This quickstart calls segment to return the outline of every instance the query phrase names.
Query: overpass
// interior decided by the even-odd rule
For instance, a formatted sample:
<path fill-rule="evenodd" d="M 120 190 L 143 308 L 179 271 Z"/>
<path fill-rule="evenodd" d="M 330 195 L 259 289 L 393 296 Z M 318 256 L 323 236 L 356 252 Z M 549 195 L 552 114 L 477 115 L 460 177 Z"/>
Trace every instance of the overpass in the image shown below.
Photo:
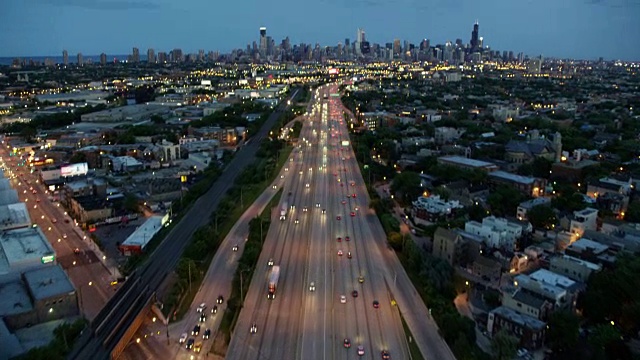
<path fill-rule="evenodd" d="M 297 89 L 288 99 L 284 99 L 263 125 L 251 142 L 239 150 L 218 179 L 208 191 L 198 199 L 151 255 L 142 267 L 133 272 L 118 291 L 107 303 L 97 316 L 82 333 L 68 357 L 70 359 L 82 359 L 103 360 L 117 358 L 142 322 L 144 311 L 151 303 L 155 296 L 155 292 L 173 270 L 195 231 L 208 222 L 212 212 L 216 209 L 221 199 L 232 186 L 236 177 L 253 161 L 261 142 L 267 135 L 278 119 L 288 108 L 288 100 L 293 100 L 298 93 Z"/>

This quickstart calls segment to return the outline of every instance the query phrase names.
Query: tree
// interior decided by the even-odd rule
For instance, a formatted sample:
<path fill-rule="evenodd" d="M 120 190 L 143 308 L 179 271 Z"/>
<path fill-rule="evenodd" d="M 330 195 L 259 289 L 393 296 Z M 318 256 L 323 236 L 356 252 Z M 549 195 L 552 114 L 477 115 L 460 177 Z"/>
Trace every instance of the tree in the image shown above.
<path fill-rule="evenodd" d="M 155 114 L 151 116 L 150 119 L 154 124 L 164 124 L 165 122 L 164 118 L 162 116 Z"/>
<path fill-rule="evenodd" d="M 527 217 L 534 228 L 551 230 L 555 224 L 556 224 L 558 220 L 556 215 L 554 211 L 551 207 L 544 205 L 538 205 L 530 209 L 527 213 Z"/>
<path fill-rule="evenodd" d="M 640 201 L 634 201 L 629 204 L 627 211 L 625 215 L 625 220 L 629 222 L 636 223 L 640 223 Z"/>
<path fill-rule="evenodd" d="M 78 163 L 83 163 L 87 161 L 86 154 L 83 152 L 75 152 L 71 157 L 69 161 L 73 164 Z"/>
<path fill-rule="evenodd" d="M 127 211 L 135 213 L 138 212 L 138 200 L 135 196 L 131 194 L 127 194 L 124 201 L 124 206 Z"/>
<path fill-rule="evenodd" d="M 23 138 L 25 142 L 32 142 L 37 133 L 36 129 L 30 126 L 25 126 L 20 132 L 21 137 Z"/>
<path fill-rule="evenodd" d="M 517 347 L 519 342 L 518 338 L 510 334 L 507 330 L 503 328 L 498 331 L 491 340 L 491 349 L 493 354 L 496 359 L 501 360 L 509 360 L 514 358 L 516 354 Z"/>
<path fill-rule="evenodd" d="M 515 213 L 518 205 L 524 200 L 524 196 L 515 188 L 507 185 L 498 187 L 488 196 L 487 201 L 493 213 L 498 216 L 504 216 Z"/>
<path fill-rule="evenodd" d="M 422 193 L 422 189 L 420 186 L 421 182 L 420 177 L 417 173 L 409 171 L 405 171 L 395 176 L 391 185 L 391 191 L 401 200 L 405 203 L 409 203 L 418 197 Z"/>
<path fill-rule="evenodd" d="M 547 332 L 546 339 L 547 343 L 554 352 L 558 353 L 566 351 L 570 351 L 578 344 L 579 324 L 579 319 L 574 313 L 567 311 L 559 311 L 552 314 L 548 322 L 549 328 Z"/>

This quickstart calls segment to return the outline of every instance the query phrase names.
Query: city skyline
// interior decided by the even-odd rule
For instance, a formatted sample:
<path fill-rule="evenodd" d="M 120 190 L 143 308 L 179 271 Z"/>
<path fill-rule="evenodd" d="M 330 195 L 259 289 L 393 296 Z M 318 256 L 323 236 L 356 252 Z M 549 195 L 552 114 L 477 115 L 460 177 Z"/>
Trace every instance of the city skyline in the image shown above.
<path fill-rule="evenodd" d="M 225 53 L 259 40 L 258 27 L 265 27 L 276 42 L 289 36 L 292 44 L 305 43 L 332 46 L 349 38 L 354 41 L 357 27 L 365 30 L 368 42 L 383 44 L 397 38 L 415 44 L 428 37 L 434 45 L 461 38 L 467 44 L 470 39 L 470 29 L 477 20 L 480 24 L 480 36 L 492 50 L 508 50 L 529 55 L 562 58 L 640 60 L 640 48 L 620 44 L 636 44 L 640 39 L 640 24 L 633 19 L 634 10 L 640 10 L 640 4 L 629 0 L 604 0 L 600 1 L 572 0 L 559 4 L 546 0 L 525 4 L 512 4 L 504 0 L 498 0 L 481 6 L 468 0 L 459 0 L 448 6 L 438 2 L 421 6 L 414 0 L 397 0 L 387 3 L 373 1 L 341 2 L 337 0 L 323 0 L 310 16 L 289 0 L 284 0 L 268 5 L 257 2 L 242 7 L 253 9 L 245 14 L 233 5 L 222 4 L 218 7 L 193 0 L 181 8 L 164 0 L 126 2 L 101 0 L 84 1 L 70 0 L 57 0 L 50 3 L 44 1 L 26 4 L 15 1 L 3 5 L 6 16 L 0 41 L 5 45 L 0 51 L 1 57 L 59 56 L 63 49 L 74 55 L 80 52 L 87 55 L 112 54 L 131 54 L 131 48 L 163 50 L 182 48 L 187 54 L 203 49 Z M 212 15 L 226 13 L 239 14 L 226 17 Z M 181 24 L 180 19 L 192 19 Z"/>

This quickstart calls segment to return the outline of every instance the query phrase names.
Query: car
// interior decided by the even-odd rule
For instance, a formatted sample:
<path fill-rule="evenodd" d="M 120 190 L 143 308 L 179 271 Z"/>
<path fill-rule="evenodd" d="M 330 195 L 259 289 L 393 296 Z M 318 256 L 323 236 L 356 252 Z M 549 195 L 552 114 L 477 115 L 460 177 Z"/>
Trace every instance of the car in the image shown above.
<path fill-rule="evenodd" d="M 379 302 L 376 300 L 374 300 L 373 303 L 373 307 L 377 309 L 379 308 Z"/>
<path fill-rule="evenodd" d="M 286 176 L 282 175 L 280 177 L 281 179 L 285 179 L 283 178 Z"/>
<path fill-rule="evenodd" d="M 57 223 L 57 219 L 53 218 L 52 220 L 51 218 L 52 223 Z"/>
<path fill-rule="evenodd" d="M 299 220 L 297 217 L 294 222 L 295 224 L 299 224 Z"/>
<path fill-rule="evenodd" d="M 36 202 L 40 203 L 38 202 L 40 202 L 40 198 L 36 198 Z"/>
<path fill-rule="evenodd" d="M 352 295 L 352 297 L 356 298 L 357 296 L 358 298 L 358 292 L 357 290 L 353 290 Z"/>
<path fill-rule="evenodd" d="M 221 295 L 219 295 L 216 301 L 218 305 L 219 304 L 222 304 L 224 300 L 223 296 Z"/>
<path fill-rule="evenodd" d="M 322 209 L 322 214 L 325 214 L 326 213 L 326 209 Z"/>
<path fill-rule="evenodd" d="M 342 240 L 341 236 L 340 238 L 339 236 L 337 239 L 337 242 L 341 242 Z"/>
<path fill-rule="evenodd" d="M 210 329 L 206 329 L 204 333 L 203 334 L 203 339 L 209 339 L 211 334 L 211 330 Z"/>
<path fill-rule="evenodd" d="M 358 282 L 360 283 L 364 283 L 365 279 L 364 276 L 359 276 L 358 278 Z"/>
<path fill-rule="evenodd" d="M 343 346 L 346 348 L 350 348 L 351 347 L 351 343 L 349 338 L 345 338 L 343 342 Z"/>
<path fill-rule="evenodd" d="M 357 348 L 357 353 L 359 356 L 363 356 L 365 353 L 364 346 L 360 345 Z"/>
<path fill-rule="evenodd" d="M 181 344 L 185 343 L 187 341 L 188 335 L 187 333 L 182 333 L 180 337 L 179 342 Z"/>
<path fill-rule="evenodd" d="M 388 360 L 390 359 L 390 355 L 388 351 L 386 350 L 382 350 L 381 353 L 381 358 L 384 360 Z"/>
<path fill-rule="evenodd" d="M 232 251 L 237 252 L 238 250 L 238 246 L 237 244 L 232 247 Z"/>
<path fill-rule="evenodd" d="M 74 254 L 79 255 L 81 251 L 80 250 L 80 249 L 76 247 L 75 249 L 74 247 Z"/>
<path fill-rule="evenodd" d="M 37 208 L 37 204 L 34 204 L 33 208 L 35 208 L 33 209 Z"/>
<path fill-rule="evenodd" d="M 32 192 L 33 194 L 37 194 L 37 190 L 33 189 Z"/>
<path fill-rule="evenodd" d="M 338 250 L 337 254 L 339 255 L 337 256 L 342 256 L 343 255 L 343 251 L 342 250 Z"/>
<path fill-rule="evenodd" d="M 200 304 L 196 310 L 196 311 L 200 313 L 200 312 L 204 312 L 204 311 L 206 308 L 206 302 L 205 304 L 204 302 Z"/>
<path fill-rule="evenodd" d="M 345 239 L 345 241 L 350 241 L 350 237 L 348 236 L 346 236 Z"/>
<path fill-rule="evenodd" d="M 351 195 L 347 194 L 346 197 L 347 198 L 351 198 Z"/>
<path fill-rule="evenodd" d="M 306 188 L 309 188 L 310 186 L 309 182 L 308 184 L 307 182 L 305 185 Z"/>
<path fill-rule="evenodd" d="M 252 334 L 256 334 L 257 332 L 257 325 L 254 323 L 253 323 L 250 329 L 250 333 Z"/>
<path fill-rule="evenodd" d="M 303 212 L 307 212 L 308 211 L 308 207 L 306 206 L 303 207 Z"/>
<path fill-rule="evenodd" d="M 272 258 L 271 257 L 268 261 L 268 265 L 267 263 L 268 266 L 273 266 L 274 264 L 274 262 Z"/>
<path fill-rule="evenodd" d="M 216 314 L 218 310 L 218 307 L 215 305 L 214 305 L 211 310 L 211 311 L 212 314 Z"/>
<path fill-rule="evenodd" d="M 284 170 L 287 172 L 289 171 L 289 168 L 287 167 L 286 166 Z"/>
<path fill-rule="evenodd" d="M 198 353 L 200 352 L 202 347 L 202 344 L 203 343 L 199 342 L 195 344 L 193 350 L 194 352 Z"/>
<path fill-rule="evenodd" d="M 195 325 L 191 333 L 191 335 L 193 335 L 197 336 L 199 333 L 201 328 L 200 325 Z"/>
<path fill-rule="evenodd" d="M 347 253 L 347 256 L 350 260 L 352 257 L 352 255 L 350 251 Z"/>
<path fill-rule="evenodd" d="M 356 198 L 356 193 L 353 193 L 352 196 L 352 198 Z"/>
<path fill-rule="evenodd" d="M 67 239 L 65 238 L 67 238 L 67 234 L 63 234 L 63 238 Z"/>
<path fill-rule="evenodd" d="M 191 350 L 192 349 L 195 342 L 196 341 L 192 338 L 190 338 L 186 343 L 185 348 L 189 350 Z"/>
<path fill-rule="evenodd" d="M 206 322 L 206 314 L 202 313 L 200 316 L 199 321 L 202 322 Z"/>
<path fill-rule="evenodd" d="M 336 218 L 338 221 L 341 220 L 341 216 L 339 214 Z"/>
<path fill-rule="evenodd" d="M 309 286 L 309 291 L 314 292 L 316 288 L 315 287 L 315 282 L 311 282 Z"/>
<path fill-rule="evenodd" d="M 320 203 L 316 203 L 316 208 L 320 208 Z"/>
<path fill-rule="evenodd" d="M 341 295 L 340 297 L 340 301 L 343 305 L 344 304 L 348 301 L 347 300 L 345 295 Z"/>
<path fill-rule="evenodd" d="M 346 204 L 346 200 L 342 200 L 341 202 L 344 206 Z"/>
<path fill-rule="evenodd" d="M 272 187 L 273 189 L 277 189 L 277 185 L 273 185 Z"/>
<path fill-rule="evenodd" d="M 356 213 L 355 215 L 355 212 L 352 211 L 350 214 L 351 217 L 355 217 Z"/>
<path fill-rule="evenodd" d="M 299 175 L 302 175 L 303 173 L 303 172 L 301 169 L 299 172 Z"/>

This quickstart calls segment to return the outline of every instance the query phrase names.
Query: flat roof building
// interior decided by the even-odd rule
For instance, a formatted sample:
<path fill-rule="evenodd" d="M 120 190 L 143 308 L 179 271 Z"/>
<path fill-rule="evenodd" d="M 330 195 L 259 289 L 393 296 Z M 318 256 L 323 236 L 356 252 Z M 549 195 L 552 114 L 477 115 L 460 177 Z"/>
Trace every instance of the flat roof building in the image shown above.
<path fill-rule="evenodd" d="M 162 227 L 168 217 L 158 216 L 151 216 L 128 237 L 119 247 L 121 252 L 126 255 L 137 254 L 141 253 L 152 238 Z"/>
<path fill-rule="evenodd" d="M 28 227 L 2 232 L 0 234 L 0 275 L 15 272 L 23 272 L 51 264 L 55 264 L 55 254 L 54 250 L 39 227 Z"/>
<path fill-rule="evenodd" d="M 4 231 L 18 228 L 27 227 L 31 225 L 31 220 L 27 209 L 25 203 L 14 203 L 16 204 L 0 205 L 0 231 Z"/>
<path fill-rule="evenodd" d="M 456 167 L 468 170 L 476 170 L 476 169 L 485 171 L 490 172 L 498 170 L 498 166 L 492 163 L 479 160 L 472 159 L 459 156 L 451 155 L 449 156 L 443 156 L 438 158 L 438 163 L 442 164 Z"/>

